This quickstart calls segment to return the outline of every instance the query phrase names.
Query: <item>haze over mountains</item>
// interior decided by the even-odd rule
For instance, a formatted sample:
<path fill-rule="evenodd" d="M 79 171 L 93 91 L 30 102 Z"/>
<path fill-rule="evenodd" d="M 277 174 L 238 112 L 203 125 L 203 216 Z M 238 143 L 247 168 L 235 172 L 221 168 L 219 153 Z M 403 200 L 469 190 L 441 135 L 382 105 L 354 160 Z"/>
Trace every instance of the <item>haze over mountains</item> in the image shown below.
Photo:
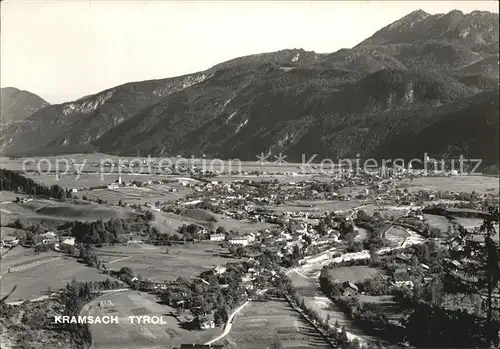
<path fill-rule="evenodd" d="M 11 123 L 1 132 L 2 152 L 8 155 L 47 155 L 88 151 L 97 151 L 122 155 L 165 156 L 186 155 L 253 160 L 260 153 L 287 154 L 287 160 L 301 160 L 303 154 L 319 154 L 319 158 L 375 157 L 382 158 L 422 158 L 424 152 L 436 157 L 462 154 L 475 158 L 483 158 L 485 164 L 498 164 L 499 94 L 498 90 L 499 14 L 478 11 L 467 14 L 455 10 L 447 14 L 430 15 L 419 9 L 382 29 L 353 48 L 328 54 L 292 49 L 237 58 L 220 64 L 205 71 L 174 78 L 129 83 L 71 102 L 43 107 L 21 122 Z"/>

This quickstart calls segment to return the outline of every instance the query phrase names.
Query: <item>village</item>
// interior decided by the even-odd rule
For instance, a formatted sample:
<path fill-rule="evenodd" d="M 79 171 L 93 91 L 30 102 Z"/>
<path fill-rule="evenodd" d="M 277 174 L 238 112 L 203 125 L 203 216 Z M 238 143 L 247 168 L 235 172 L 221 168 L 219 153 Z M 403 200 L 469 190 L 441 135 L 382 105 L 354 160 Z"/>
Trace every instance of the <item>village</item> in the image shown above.
<path fill-rule="evenodd" d="M 477 191 L 441 190 L 435 186 L 415 185 L 417 181 L 449 180 L 463 177 L 411 170 L 343 171 L 332 177 L 324 175 L 304 179 L 288 174 L 259 175 L 254 177 L 234 176 L 227 180 L 227 174 L 204 174 L 194 169 L 190 176 L 170 176 L 142 181 L 136 179 L 125 181 L 122 176 L 106 185 L 70 189 L 72 199 L 88 202 L 96 207 L 106 206 L 133 211 L 136 218 L 94 223 L 77 222 L 47 229 L 42 224 L 27 226 L 20 217 L 8 225 L 9 229 L 26 232 L 2 237 L 2 257 L 14 248 L 31 248 L 39 257 L 51 252 L 76 258 L 101 273 L 121 282 L 120 287 L 153 295 L 173 309 L 176 320 L 208 333 L 221 326 L 227 328 L 241 305 L 284 297 L 328 340 L 355 348 L 377 344 L 392 345 L 407 341 L 400 323 L 404 308 L 411 304 L 409 297 L 426 297 L 428 291 L 434 294 L 445 273 L 461 274 L 463 260 L 449 251 L 464 249 L 465 240 L 450 246 L 450 240 L 465 227 L 476 232 L 489 215 L 488 208 L 498 200 L 498 190 L 487 188 Z M 215 251 L 213 268 L 198 269 L 187 278 L 176 272 L 169 279 L 141 273 L 145 257 L 155 259 L 198 250 L 196 258 L 208 257 L 204 251 Z M 131 203 L 130 190 L 156 190 L 174 194 L 183 193 L 181 197 L 163 201 Z M 39 198 L 24 196 L 11 201 L 19 205 L 33 205 Z M 478 298 L 466 305 L 470 309 L 485 309 L 485 299 Z M 455 310 L 458 294 L 447 295 L 446 306 Z M 390 311 L 380 304 L 380 299 L 390 299 Z M 318 286 L 322 290 L 323 298 L 311 295 Z M 324 310 L 324 302 L 331 303 L 331 311 Z M 12 265 L 7 272 L 15 272 L 19 267 Z M 123 199 L 115 193 L 127 191 Z M 103 235 L 99 224 L 109 232 Z M 175 226 L 166 224 L 176 218 Z M 428 302 L 438 302 L 435 295 Z M 400 334 L 387 336 L 388 332 Z"/>

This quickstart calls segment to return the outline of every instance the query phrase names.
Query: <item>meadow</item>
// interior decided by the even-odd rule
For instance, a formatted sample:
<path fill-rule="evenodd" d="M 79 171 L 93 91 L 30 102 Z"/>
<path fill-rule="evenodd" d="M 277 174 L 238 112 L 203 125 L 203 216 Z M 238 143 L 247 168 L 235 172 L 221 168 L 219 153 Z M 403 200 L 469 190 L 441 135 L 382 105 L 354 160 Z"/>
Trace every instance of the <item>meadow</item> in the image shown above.
<path fill-rule="evenodd" d="M 101 296 L 85 306 L 81 315 L 102 316 L 106 315 L 118 317 L 118 324 L 91 324 L 91 329 L 93 341 L 92 349 L 140 349 L 145 348 L 154 349 L 177 348 L 183 343 L 205 343 L 221 333 L 221 329 L 217 328 L 203 331 L 191 329 L 183 323 L 189 318 L 182 316 L 177 316 L 174 308 L 161 304 L 155 296 L 135 291 L 122 291 Z M 128 317 L 133 315 L 161 316 L 164 324 L 132 324 Z"/>
<path fill-rule="evenodd" d="M 168 184 L 155 184 L 154 186 L 140 187 L 129 187 L 113 189 L 103 188 L 105 189 L 83 190 L 75 194 L 80 197 L 86 196 L 87 198 L 95 200 L 98 199 L 106 200 L 109 204 L 117 204 L 120 202 L 130 204 L 141 204 L 148 203 L 153 204 L 158 201 L 162 203 L 168 201 L 173 201 L 184 198 L 185 196 L 194 192 L 193 189 L 181 186 L 179 183 L 170 183 Z M 139 179 L 134 176 L 134 180 L 150 180 L 146 178 Z M 174 192 L 170 191 L 173 189 L 177 191 Z M 155 179 L 159 180 L 160 178 Z"/>
<path fill-rule="evenodd" d="M 498 178 L 494 177 L 478 176 L 461 176 L 439 177 L 423 177 L 415 178 L 411 182 L 409 178 L 402 180 L 401 184 L 406 187 L 411 191 L 426 190 L 460 192 L 469 192 L 484 193 L 488 192 L 493 193 L 499 191 L 499 183 Z"/>
<path fill-rule="evenodd" d="M 285 301 L 274 300 L 270 301 L 255 301 L 241 311 L 235 318 L 231 331 L 228 336 L 218 342 L 226 344 L 228 348 L 250 349 L 263 348 L 305 349 L 306 348 L 330 348 L 330 346 L 320 334 L 297 312 Z"/>
<path fill-rule="evenodd" d="M 397 226 L 391 226 L 386 230 L 384 234 L 384 238 L 385 238 L 394 244 L 401 245 L 410 235 L 404 228 Z"/>
<path fill-rule="evenodd" d="M 265 208 L 278 213 L 287 212 L 299 212 L 297 211 L 306 212 L 340 211 L 353 209 L 355 207 L 362 206 L 365 202 L 358 200 L 340 201 L 320 200 L 297 200 L 299 201 L 287 202 L 283 205 L 275 206 L 265 206 Z"/>
<path fill-rule="evenodd" d="M 332 278 L 338 280 L 339 282 L 343 282 L 347 281 L 355 283 L 361 282 L 373 278 L 381 278 L 381 272 L 375 268 L 370 267 L 366 266 L 352 266 L 350 267 L 342 267 L 332 268 L 328 269 L 328 275 Z"/>
<path fill-rule="evenodd" d="M 24 223 L 28 225 L 33 224 L 40 224 L 49 229 L 54 229 L 65 222 L 78 220 L 81 221 L 94 221 L 98 219 L 108 220 L 114 218 L 131 218 L 137 216 L 137 213 L 132 209 L 128 207 L 122 207 L 107 205 L 99 205 L 96 203 L 84 201 L 76 201 L 68 200 L 64 202 L 42 199 L 38 199 L 24 203 L 16 203 L 9 200 L 3 201 L 1 205 L 2 219 L 2 225 L 6 225 L 14 221 L 19 218 Z M 12 195 L 4 195 L 10 198 Z"/>
<path fill-rule="evenodd" d="M 438 228 L 441 232 L 446 233 L 451 222 L 446 217 L 438 215 L 428 214 L 424 214 L 424 221 L 431 227 Z"/>
<path fill-rule="evenodd" d="M 35 254 L 32 249 L 26 249 L 22 247 L 17 247 L 12 250 L 2 255 L 2 259 L 0 264 L 1 270 L 0 295 L 4 296 L 10 292 L 15 286 L 16 288 L 8 299 L 9 302 L 28 299 L 35 298 L 45 295 L 49 289 L 55 291 L 66 286 L 74 278 L 79 281 L 97 281 L 106 280 L 110 276 L 103 275 L 95 269 L 86 266 L 78 262 L 75 258 L 67 257 L 62 254 L 51 251 L 45 253 Z"/>
<path fill-rule="evenodd" d="M 164 281 L 173 281 L 180 277 L 190 279 L 198 276 L 202 272 L 210 269 L 218 265 L 224 265 L 229 262 L 233 262 L 237 260 L 228 255 L 228 250 L 220 247 L 214 243 L 204 243 L 194 244 L 188 243 L 187 245 L 177 246 L 155 246 L 143 244 L 107 247 L 99 249 L 95 252 L 108 268 L 117 269 L 124 267 L 130 267 L 135 275 L 161 282 Z"/>

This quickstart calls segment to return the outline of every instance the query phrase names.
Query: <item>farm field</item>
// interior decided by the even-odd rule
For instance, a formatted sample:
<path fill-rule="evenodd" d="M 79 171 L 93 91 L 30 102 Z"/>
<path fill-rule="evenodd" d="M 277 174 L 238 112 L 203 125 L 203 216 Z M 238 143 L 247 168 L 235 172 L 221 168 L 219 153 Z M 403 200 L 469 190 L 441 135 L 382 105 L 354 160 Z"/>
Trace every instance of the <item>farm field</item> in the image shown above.
<path fill-rule="evenodd" d="M 4 201 L 1 205 L 2 213 L 2 224 L 6 225 L 19 218 L 26 224 L 41 224 L 48 228 L 52 229 L 59 225 L 69 221 L 79 220 L 82 221 L 93 221 L 99 219 L 124 218 L 131 218 L 137 215 L 131 208 L 104 205 L 100 205 L 93 203 L 79 201 L 75 203 L 70 200 L 64 202 L 60 202 L 53 200 L 38 199 L 24 203 L 17 203 Z"/>
<path fill-rule="evenodd" d="M 84 307 L 81 315 L 102 316 L 106 315 L 118 317 L 118 324 L 92 324 L 91 329 L 94 349 L 141 349 L 145 348 L 152 349 L 178 348 L 183 343 L 204 343 L 220 334 L 222 330 L 218 328 L 204 331 L 187 329 L 175 315 L 175 310 L 168 306 L 160 304 L 156 297 L 142 292 L 132 291 L 122 291 L 101 296 Z M 128 316 L 161 316 L 164 324 L 131 324 Z"/>
<path fill-rule="evenodd" d="M 33 249 L 27 248 L 21 246 L 17 246 L 11 249 L 2 249 L 2 258 L 0 264 L 0 270 L 2 274 L 7 273 L 9 268 L 17 264 L 28 263 L 35 260 L 47 257 L 63 257 L 63 255 L 59 253 L 52 251 L 47 252 L 36 255 Z M 2 226 L 2 230 L 4 229 Z"/>
<path fill-rule="evenodd" d="M 235 261 L 237 260 L 226 256 L 227 250 L 220 247 L 214 243 L 201 243 L 199 244 L 189 244 L 182 246 L 157 246 L 142 244 L 127 246 L 122 246 L 108 247 L 96 250 L 96 254 L 102 259 L 108 268 L 119 269 L 126 266 L 131 268 L 134 274 L 138 274 L 142 277 L 151 279 L 157 281 L 173 281 L 180 277 L 187 278 L 187 279 L 196 277 L 202 272 L 218 265 L 225 265 L 226 263 Z M 168 254 L 165 252 L 168 248 Z"/>
<path fill-rule="evenodd" d="M 445 217 L 444 216 L 429 214 L 423 214 L 425 222 L 429 224 L 431 226 L 429 227 L 434 227 L 439 229 L 443 232 L 447 232 L 449 226 L 451 222 Z"/>
<path fill-rule="evenodd" d="M 472 230 L 477 228 L 478 229 L 483 224 L 483 220 L 475 218 L 455 217 L 454 217 L 453 221 L 463 226 L 467 229 Z"/>
<path fill-rule="evenodd" d="M 226 229 L 226 231 L 234 230 L 241 233 L 254 233 L 260 230 L 274 227 L 274 224 L 263 222 L 256 222 L 248 220 L 238 220 L 230 217 L 200 209 L 186 209 L 179 214 L 175 214 L 166 212 L 155 212 L 155 218 L 154 225 L 158 227 L 161 232 L 167 232 L 174 233 L 176 229 L 184 224 L 190 225 L 189 224 L 193 223 L 206 226 L 209 224 L 213 224 L 215 228 L 220 226 Z"/>
<path fill-rule="evenodd" d="M 196 220 L 186 216 L 178 215 L 173 213 L 161 212 L 154 212 L 154 216 L 155 218 L 152 224 L 159 229 L 159 232 L 171 235 L 176 233 L 177 229 L 184 224 L 188 225 L 193 223 L 203 225 L 207 223 L 205 222 Z"/>
<path fill-rule="evenodd" d="M 348 331 L 348 337 L 352 339 L 356 338 L 363 343 L 376 339 L 364 333 L 339 307 L 323 294 L 319 287 L 318 281 L 317 277 L 321 271 L 321 266 L 309 268 L 301 267 L 299 273 L 295 271 L 289 274 L 292 283 L 297 289 L 299 293 L 303 298 L 306 306 L 318 312 L 322 319 L 326 319 L 329 314 L 332 326 L 337 321 L 341 326 L 345 326 Z M 347 272 L 346 274 L 338 272 L 337 277 L 344 277 L 350 273 Z M 362 275 L 355 275 L 361 280 Z M 357 274 L 362 274 L 358 270 Z M 351 281 L 356 282 L 353 278 Z"/>
<path fill-rule="evenodd" d="M 303 349 L 310 348 L 330 348 L 330 346 L 320 334 L 297 312 L 285 301 L 277 301 L 255 301 L 245 308 L 235 317 L 231 331 L 226 337 L 218 342 L 227 344 L 228 348 L 248 349 L 267 348 Z"/>
<path fill-rule="evenodd" d="M 27 197 L 27 195 L 19 193 L 16 193 L 12 191 L 8 191 L 2 190 L 0 192 L 0 201 L 3 203 L 8 203 L 13 202 L 16 198 L 17 197 L 22 198 Z"/>
<path fill-rule="evenodd" d="M 364 281 L 371 278 L 377 278 L 381 277 L 380 271 L 374 268 L 366 266 L 353 266 L 349 267 L 341 267 L 328 269 L 328 275 L 333 278 L 338 280 L 341 282 L 349 281 L 355 283 Z"/>
<path fill-rule="evenodd" d="M 499 189 L 499 183 L 498 178 L 481 176 L 453 176 L 449 177 L 423 177 L 415 178 L 411 182 L 408 178 L 401 181 L 402 185 L 407 187 L 411 191 L 426 190 L 462 192 L 470 192 L 474 191 L 478 193 L 494 192 L 498 193 Z M 492 192 L 491 189 L 495 189 Z"/>
<path fill-rule="evenodd" d="M 45 157 L 23 158 L 18 158 L 0 157 L 4 168 L 14 170 L 19 170 L 23 168 L 23 161 L 27 170 L 37 170 L 46 171 L 50 168 L 53 172 L 58 166 L 61 171 L 66 168 L 66 161 L 68 161 L 70 171 L 76 170 L 73 164 L 79 165 L 83 164 L 83 171 L 100 171 L 101 161 L 106 162 L 110 160 L 117 162 L 122 161 L 122 163 L 138 163 L 149 160 L 147 156 L 137 157 L 120 157 L 113 155 L 98 153 L 92 154 L 69 154 L 57 156 Z M 151 157 L 152 162 L 160 163 L 164 164 L 193 165 L 200 167 L 204 166 L 210 169 L 216 170 L 249 172 L 256 171 L 271 173 L 300 173 L 303 169 L 302 163 L 288 163 L 282 164 L 266 163 L 262 164 L 255 161 L 226 160 L 193 158 L 169 157 L 159 158 Z M 319 172 L 311 167 L 305 166 L 305 172 Z M 330 171 L 329 164 L 324 165 L 325 170 Z M 105 172 L 109 172 L 109 166 Z M 59 166 L 55 165 L 58 160 Z M 33 160 L 27 162 L 24 160 Z M 128 170 L 128 166 L 124 170 Z"/>
<path fill-rule="evenodd" d="M 304 212 L 327 211 L 349 210 L 355 207 L 362 206 L 363 202 L 359 200 L 341 201 L 317 200 L 299 200 L 301 201 L 288 202 L 282 205 L 276 206 L 266 206 L 267 209 L 280 213 L 285 212 L 295 212 L 300 211 Z"/>
<path fill-rule="evenodd" d="M 13 228 L 5 227 L 1 227 L 0 232 L 0 238 L 3 239 L 4 237 L 11 236 L 15 236 L 23 231 Z"/>
<path fill-rule="evenodd" d="M 141 204 L 148 203 L 153 204 L 157 201 L 162 202 L 181 199 L 194 191 L 190 188 L 184 187 L 178 183 L 167 184 L 157 184 L 144 187 L 127 187 L 115 189 L 99 189 L 79 191 L 76 195 L 80 197 L 85 196 L 90 199 L 98 199 L 107 200 L 108 203 L 112 204 L 116 204 L 120 201 L 130 204 Z M 133 178 L 135 179 L 148 181 L 148 178 Z M 170 188 L 175 188 L 177 192 L 171 192 Z"/>
<path fill-rule="evenodd" d="M 238 220 L 230 218 L 225 218 L 218 221 L 215 225 L 224 227 L 228 231 L 233 230 L 237 231 L 241 233 L 255 233 L 260 230 L 265 229 L 271 228 L 275 226 L 275 224 L 268 223 L 264 222 L 254 222 L 246 220 Z"/>
<path fill-rule="evenodd" d="M 397 226 L 391 226 L 385 231 L 384 236 L 384 237 L 392 243 L 399 245 L 401 245 L 410 235 L 404 228 Z"/>
<path fill-rule="evenodd" d="M 390 295 L 375 296 L 363 295 L 359 295 L 359 300 L 361 304 L 365 304 L 371 308 L 378 308 L 382 312 L 388 317 L 389 321 L 395 324 L 399 324 L 399 322 L 402 318 L 404 313 L 404 307 L 399 306 L 394 300 L 394 296 Z"/>
<path fill-rule="evenodd" d="M 79 281 L 96 281 L 105 280 L 110 277 L 100 273 L 95 269 L 86 266 L 76 261 L 76 259 L 52 252 L 42 253 L 36 255 L 30 250 L 25 250 L 21 246 L 3 256 L 1 262 L 2 270 L 2 276 L 0 284 L 1 294 L 3 296 L 10 292 L 15 286 L 16 288 L 7 301 L 12 301 L 28 299 L 39 297 L 43 295 L 48 291 L 49 286 L 53 292 L 65 286 L 74 278 Z M 24 264 L 26 269 L 9 273 L 9 268 L 14 266 L 19 269 Z"/>

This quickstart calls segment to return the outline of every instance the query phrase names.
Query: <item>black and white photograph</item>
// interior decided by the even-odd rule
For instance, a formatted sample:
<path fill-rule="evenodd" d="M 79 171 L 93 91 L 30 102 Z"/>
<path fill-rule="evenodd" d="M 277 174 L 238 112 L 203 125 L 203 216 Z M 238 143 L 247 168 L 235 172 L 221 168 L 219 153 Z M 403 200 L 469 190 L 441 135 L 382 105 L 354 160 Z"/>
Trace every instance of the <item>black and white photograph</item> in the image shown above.
<path fill-rule="evenodd" d="M 475 1 L 195 0 L 6 0 L 0 2 L 0 349 L 500 349 L 499 146 L 499 1 Z"/>

